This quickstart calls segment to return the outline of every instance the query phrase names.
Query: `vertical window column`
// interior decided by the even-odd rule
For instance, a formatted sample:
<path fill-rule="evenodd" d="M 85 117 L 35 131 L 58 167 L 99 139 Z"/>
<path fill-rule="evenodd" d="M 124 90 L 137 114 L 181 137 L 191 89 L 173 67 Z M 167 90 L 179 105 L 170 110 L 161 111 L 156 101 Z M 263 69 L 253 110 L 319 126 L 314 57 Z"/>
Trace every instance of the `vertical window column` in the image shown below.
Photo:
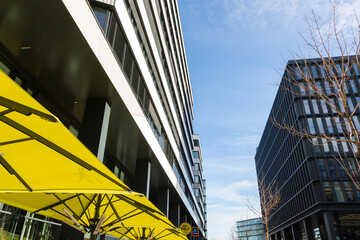
<path fill-rule="evenodd" d="M 110 117 L 110 113 L 111 109 L 105 98 L 92 98 L 87 100 L 87 103 L 83 123 L 81 129 L 79 133 L 79 138 L 89 149 L 93 154 L 97 156 L 100 161 L 103 161 L 105 150 L 106 141 L 109 123 Z"/>

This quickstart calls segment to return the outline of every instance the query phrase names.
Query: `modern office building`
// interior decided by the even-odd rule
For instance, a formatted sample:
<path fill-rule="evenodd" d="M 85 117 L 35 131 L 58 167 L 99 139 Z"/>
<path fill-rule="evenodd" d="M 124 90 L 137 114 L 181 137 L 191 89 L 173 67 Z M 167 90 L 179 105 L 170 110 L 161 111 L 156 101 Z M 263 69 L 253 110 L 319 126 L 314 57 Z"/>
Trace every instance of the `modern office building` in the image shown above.
<path fill-rule="evenodd" d="M 344 142 L 330 141 L 319 138 L 314 138 L 312 143 L 306 138 L 294 135 L 287 130 L 276 127 L 273 122 L 289 125 L 298 131 L 304 131 L 317 135 L 326 134 L 333 139 L 340 139 L 344 137 L 344 125 L 338 123 L 343 120 L 313 92 L 313 88 L 302 81 L 297 72 L 314 79 L 313 83 L 335 103 L 337 107 L 343 111 L 342 106 L 335 95 L 336 89 L 330 84 L 328 79 L 333 77 L 324 70 L 322 59 L 309 59 L 305 61 L 289 61 L 273 105 L 269 119 L 266 125 L 255 157 L 257 174 L 260 179 L 263 175 L 268 185 L 276 180 L 281 196 L 281 201 L 272 215 L 270 235 L 275 239 L 360 239 L 360 193 L 351 180 L 340 163 L 333 157 L 340 153 L 347 167 L 353 170 L 353 179 L 357 181 L 358 175 L 354 154 L 349 150 L 351 146 Z M 350 66 L 350 71 L 346 73 L 349 78 L 345 83 L 348 106 L 352 112 L 359 100 L 360 82 L 359 69 L 352 56 L 349 63 L 347 59 L 333 58 L 336 68 L 340 74 L 344 66 Z M 359 130 L 359 108 L 355 113 L 353 120 Z M 287 79 L 296 79 L 297 84 L 290 83 Z"/>
<path fill-rule="evenodd" d="M 239 240 L 265 240 L 264 227 L 260 218 L 253 218 L 255 219 L 250 219 L 239 221 L 236 222 L 236 233 Z"/>
<path fill-rule="evenodd" d="M 54 0 L 20 1 L 4 0 L 0 2 L 0 69 L 22 87 L 53 114 L 76 136 L 111 170 L 133 190 L 143 193 L 178 227 L 184 221 L 199 229 L 200 235 L 199 239 L 205 239 L 206 228 L 204 190 L 202 175 L 202 161 L 198 135 L 194 135 L 193 124 L 193 100 L 177 0 L 151 0 Z M 59 222 L 4 205 L 0 204 L 0 228 L 15 239 L 79 239 L 84 238 L 81 233 Z"/>

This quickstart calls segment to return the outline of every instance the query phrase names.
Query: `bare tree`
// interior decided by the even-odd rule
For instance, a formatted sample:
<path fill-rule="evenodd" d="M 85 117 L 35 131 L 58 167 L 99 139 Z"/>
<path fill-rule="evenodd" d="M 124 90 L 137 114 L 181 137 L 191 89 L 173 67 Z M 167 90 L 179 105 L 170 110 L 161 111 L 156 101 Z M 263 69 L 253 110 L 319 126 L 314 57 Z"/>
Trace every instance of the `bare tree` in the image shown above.
<path fill-rule="evenodd" d="M 330 1 L 332 10 L 328 25 L 320 24 L 319 18 L 312 11 L 312 17 L 307 19 L 309 36 L 301 35 L 306 44 L 307 48 L 315 59 L 308 59 L 304 52 L 292 53 L 293 57 L 301 60 L 295 60 L 286 67 L 283 79 L 289 83 L 281 86 L 294 94 L 308 99 L 304 104 L 305 112 L 309 110 L 309 105 L 313 105 L 315 113 L 320 110 L 325 115 L 326 125 L 321 122 L 314 123 L 319 126 L 317 131 L 310 126 L 314 119 L 307 119 L 309 128 L 289 124 L 283 119 L 273 116 L 272 121 L 275 126 L 288 131 L 292 134 L 308 139 L 315 147 L 322 146 L 327 149 L 330 144 L 333 149 L 333 156 L 350 177 L 356 188 L 360 191 L 360 184 L 357 178 L 360 170 L 360 138 L 359 108 L 360 100 L 359 96 L 360 82 L 356 79 L 359 75 L 360 63 L 359 59 L 360 49 L 360 27 L 359 20 L 354 12 L 354 19 L 355 27 L 339 21 L 338 11 L 341 1 Z M 354 156 L 355 162 L 344 156 Z M 332 57 L 335 53 L 338 57 Z"/>
<path fill-rule="evenodd" d="M 229 240 L 239 240 L 236 229 L 236 225 L 234 223 L 230 228 L 226 239 Z"/>
<path fill-rule="evenodd" d="M 260 198 L 260 209 L 249 198 L 245 204 L 256 216 L 260 218 L 262 223 L 264 227 L 264 231 L 266 239 L 270 240 L 271 221 L 272 221 L 274 211 L 278 208 L 281 200 L 281 196 L 276 179 L 273 182 L 269 183 L 266 182 L 264 175 L 258 180 L 258 186 Z"/>

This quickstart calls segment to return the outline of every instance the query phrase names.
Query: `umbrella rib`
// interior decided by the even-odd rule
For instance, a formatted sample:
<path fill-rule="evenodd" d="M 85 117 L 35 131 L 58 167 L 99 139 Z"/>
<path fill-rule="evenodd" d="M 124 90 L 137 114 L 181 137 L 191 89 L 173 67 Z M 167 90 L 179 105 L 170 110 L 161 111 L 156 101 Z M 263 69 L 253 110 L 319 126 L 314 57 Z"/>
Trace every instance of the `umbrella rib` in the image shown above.
<path fill-rule="evenodd" d="M 80 214 L 80 218 L 82 218 L 82 217 L 85 213 L 87 220 L 91 220 L 90 219 L 89 217 L 90 215 L 90 211 L 88 214 L 86 212 L 89 208 L 91 204 L 93 204 L 94 199 L 98 196 L 97 195 L 96 193 L 92 199 L 91 199 L 84 195 L 83 195 L 86 199 L 90 200 L 89 201 L 88 205 L 84 208 L 84 211 Z M 89 214 L 89 216 L 87 215 Z"/>
<path fill-rule="evenodd" d="M 105 207 L 101 215 L 101 216 L 105 216 L 104 215 L 106 211 L 110 204 L 110 207 L 112 203 L 111 202 L 111 201 L 114 196 L 113 194 L 110 199 L 109 196 L 106 194 L 104 194 L 104 198 L 101 200 L 103 201 L 105 197 L 107 198 L 108 202 L 107 204 L 101 205 L 103 206 L 105 205 Z M 108 217 L 103 223 L 103 224 L 108 220 L 109 220 L 114 213 L 109 216 Z M 114 210 L 113 207 L 112 209 Z"/>
<path fill-rule="evenodd" d="M 160 235 L 165 231 L 167 230 L 165 229 L 163 230 L 154 237 L 158 238 L 159 234 Z M 162 238 L 162 237 L 161 236 L 161 238 Z M 160 239 L 160 238 L 159 237 L 159 239 Z"/>
<path fill-rule="evenodd" d="M 148 212 L 156 213 L 162 216 L 164 216 L 165 215 L 161 212 L 151 208 L 141 203 L 137 202 L 136 201 L 129 198 L 123 195 L 119 195 L 118 193 L 117 197 L 136 207 L 138 208 L 142 208 L 143 211 Z"/>
<path fill-rule="evenodd" d="M 153 229 L 149 228 L 150 231 L 148 237 L 149 239 L 151 237 L 155 230 L 155 228 L 151 228 Z"/>
<path fill-rule="evenodd" d="M 80 195 L 77 195 L 78 200 L 83 210 L 83 211 L 80 215 L 81 218 L 84 213 L 86 215 L 84 216 L 88 219 L 86 220 L 89 220 L 89 218 L 86 212 L 86 209 L 85 209 L 83 204 L 80 198 L 81 195 L 84 195 L 82 194 L 78 194 Z"/>
<path fill-rule="evenodd" d="M 84 225 L 86 225 L 86 224 L 73 210 L 67 205 L 65 201 L 62 203 L 62 204 L 70 210 L 73 214 L 77 220 L 83 222 Z M 62 201 L 56 194 L 52 194 L 60 201 Z M 77 193 L 76 195 L 78 195 Z M 75 195 L 74 197 L 76 197 Z M 68 198 L 67 200 L 69 200 Z"/>
<path fill-rule="evenodd" d="M 0 112 L 0 116 L 1 116 L 5 115 L 14 111 L 15 110 L 9 109 L 5 110 Z"/>
<path fill-rule="evenodd" d="M 54 207 L 58 206 L 62 204 L 65 204 L 65 202 L 72 199 L 76 197 L 77 193 L 75 196 L 72 196 L 63 200 L 57 197 L 55 193 L 51 194 L 56 197 L 59 201 L 59 202 L 52 204 L 43 208 L 39 209 L 33 212 L 35 213 L 46 210 L 51 209 Z"/>
<path fill-rule="evenodd" d="M 125 234 L 127 234 L 134 228 L 132 227 L 130 228 L 125 228 L 127 231 L 124 233 L 122 233 L 118 231 L 114 230 L 116 232 L 122 234 L 120 238 L 118 239 L 120 239 L 125 236 L 127 235 Z"/>
<path fill-rule="evenodd" d="M 4 142 L 0 143 L 0 146 L 6 145 L 13 144 L 26 141 L 33 140 L 33 138 L 22 138 L 24 139 L 20 139 L 9 141 Z"/>
<path fill-rule="evenodd" d="M 33 190 L 27 183 L 16 171 L 5 159 L 1 154 L 0 156 L 0 164 L 12 175 L 16 176 L 16 178 L 28 189 L 31 193 Z"/>
<path fill-rule="evenodd" d="M 160 214 L 158 215 L 164 216 L 164 214 L 160 212 L 150 208 L 138 202 L 133 201 L 127 197 L 123 195 L 117 195 L 117 196 L 130 204 L 131 204 L 139 209 L 142 208 L 141 210 L 144 212 L 145 212 L 154 218 L 158 220 L 163 222 L 172 228 L 175 227 L 172 224 L 165 221 L 154 214 L 155 213 Z"/>
<path fill-rule="evenodd" d="M 110 204 L 110 206 L 112 209 L 117 218 L 120 219 L 120 217 L 116 209 L 113 204 L 113 202 L 108 203 Z M 112 199 L 114 196 L 115 195 L 112 195 Z"/>
<path fill-rule="evenodd" d="M 57 119 L 53 116 L 40 111 L 29 107 L 19 103 L 6 98 L 0 96 L 0 105 L 1 105 L 15 111 L 25 115 L 28 116 L 31 114 L 33 114 L 52 122 L 57 122 Z"/>
<path fill-rule="evenodd" d="M 127 213 L 120 217 L 121 216 L 117 216 L 117 219 L 111 222 L 104 226 L 104 228 L 108 226 L 110 226 L 122 221 L 135 216 L 140 214 L 143 212 L 140 212 L 136 214 L 132 215 L 128 217 L 124 217 L 136 211 L 138 209 L 135 209 Z"/>
<path fill-rule="evenodd" d="M 37 134 L 29 129 L 14 121 L 4 116 L 0 116 L 0 120 L 12 127 L 29 136 L 35 139 L 41 143 L 47 146 L 60 154 L 64 156 L 88 170 L 92 170 L 119 186 L 129 191 L 131 191 L 131 189 L 126 186 L 126 185 L 122 183 L 117 181 L 101 171 L 97 169 L 83 160 L 79 158 L 62 148 L 43 137 Z"/>

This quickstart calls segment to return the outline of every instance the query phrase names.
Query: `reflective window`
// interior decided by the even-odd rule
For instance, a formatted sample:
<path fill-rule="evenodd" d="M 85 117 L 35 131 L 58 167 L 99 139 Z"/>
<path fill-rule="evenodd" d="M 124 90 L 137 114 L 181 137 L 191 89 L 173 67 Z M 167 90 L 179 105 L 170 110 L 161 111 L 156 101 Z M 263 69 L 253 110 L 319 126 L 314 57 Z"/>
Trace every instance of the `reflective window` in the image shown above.
<path fill-rule="evenodd" d="M 310 113 L 310 109 L 309 105 L 308 100 L 303 100 L 303 103 L 305 111 L 306 114 L 310 114 L 311 112 Z"/>
<path fill-rule="evenodd" d="M 69 130 L 74 136 L 78 137 L 79 131 L 79 130 L 72 125 L 70 125 Z"/>
<path fill-rule="evenodd" d="M 9 75 L 10 71 L 11 71 L 5 64 L 0 61 L 0 70 L 2 70 L 5 74 Z"/>
<path fill-rule="evenodd" d="M 334 159 L 327 159 L 327 163 L 330 175 L 330 177 L 334 179 L 334 178 L 338 178 L 339 177 L 336 171 L 334 163 Z"/>
<path fill-rule="evenodd" d="M 341 64 L 336 64 L 336 70 L 339 76 L 340 75 L 342 74 L 342 69 L 340 65 Z"/>
<path fill-rule="evenodd" d="M 324 69 L 323 66 L 319 66 L 321 77 L 324 78 L 326 77 L 326 74 Z"/>
<path fill-rule="evenodd" d="M 94 7 L 94 13 L 96 17 L 99 24 L 104 32 L 106 31 L 107 17 L 108 13 L 107 15 L 107 10 L 103 8 L 98 7 Z"/>
<path fill-rule="evenodd" d="M 335 124 L 337 129 L 339 133 L 342 133 L 342 129 L 341 122 L 339 118 L 340 117 L 336 117 L 335 120 Z"/>
<path fill-rule="evenodd" d="M 354 80 L 352 79 L 350 79 L 349 82 L 351 88 L 353 93 L 357 93 L 357 91 Z"/>
<path fill-rule="evenodd" d="M 337 181 L 334 181 L 333 183 L 336 199 L 339 202 L 345 202 L 344 196 L 342 190 L 341 183 Z"/>
<path fill-rule="evenodd" d="M 317 69 L 316 71 L 316 67 L 314 64 L 312 67 L 311 65 L 311 70 L 313 78 L 318 78 Z"/>
<path fill-rule="evenodd" d="M 193 157 L 195 158 L 199 158 L 199 151 L 193 151 Z"/>
<path fill-rule="evenodd" d="M 339 169 L 340 177 L 343 178 L 347 178 L 347 174 L 342 164 L 343 163 L 338 162 L 342 160 L 339 159 L 334 160 L 336 161 L 338 169 Z"/>
<path fill-rule="evenodd" d="M 347 101 L 349 108 L 349 109 L 351 113 L 354 109 L 354 106 L 351 97 L 350 99 L 348 96 Z"/>
<path fill-rule="evenodd" d="M 194 164 L 194 170 L 198 170 L 196 171 L 200 170 L 199 164 L 195 163 L 197 164 Z"/>
<path fill-rule="evenodd" d="M 325 121 L 326 119 L 327 129 L 329 133 L 334 133 L 334 131 L 332 125 L 331 119 L 328 117 L 327 118 L 326 116 Z"/>
<path fill-rule="evenodd" d="M 324 82 L 326 94 L 329 95 L 332 93 L 331 88 L 329 84 L 330 83 L 326 81 Z"/>
<path fill-rule="evenodd" d="M 337 101 L 340 107 L 341 112 L 345 112 L 345 109 L 343 104 L 341 100 L 340 102 L 340 99 L 337 99 Z"/>
<path fill-rule="evenodd" d="M 327 181 L 324 181 L 323 183 L 323 187 L 325 195 L 325 197 L 328 202 L 332 202 L 333 200 L 333 194 L 331 186 L 331 183 Z"/>
<path fill-rule="evenodd" d="M 22 86 L 23 82 L 24 81 L 17 76 L 14 81 L 20 86 Z"/>
<path fill-rule="evenodd" d="M 328 113 L 327 105 L 323 99 L 322 100 L 321 98 L 320 103 L 323 113 Z"/>
<path fill-rule="evenodd" d="M 354 123 L 357 130 L 359 130 L 360 128 L 360 124 L 358 118 L 358 116 L 353 116 L 352 120 L 353 118 L 353 123 Z"/>
<path fill-rule="evenodd" d="M 314 111 L 315 114 L 319 114 L 319 109 L 317 103 L 318 102 L 314 99 L 313 98 L 312 103 Z"/>
<path fill-rule="evenodd" d="M 303 72 L 306 78 L 309 78 L 310 76 L 308 67 L 303 67 Z"/>
<path fill-rule="evenodd" d="M 318 91 L 323 92 L 323 88 L 322 87 L 321 82 L 316 82 L 316 86 L 318 90 Z"/>
<path fill-rule="evenodd" d="M 346 92 L 348 95 L 349 91 L 349 90 L 347 86 L 346 81 L 343 86 L 344 86 L 345 90 L 345 94 Z"/>
<path fill-rule="evenodd" d="M 345 66 L 345 71 L 347 72 L 347 76 L 351 76 L 351 71 L 350 70 L 351 66 L 349 69 L 349 64 L 346 63 Z"/>
<path fill-rule="evenodd" d="M 316 118 L 319 130 L 320 133 L 325 133 L 322 121 L 322 118 Z"/>
<path fill-rule="evenodd" d="M 313 95 L 314 93 L 313 88 L 314 87 L 308 84 L 308 94 Z"/>
<path fill-rule="evenodd" d="M 310 133 L 314 134 L 316 132 L 315 129 L 314 125 L 313 120 L 312 118 L 307 118 L 309 129 Z"/>
<path fill-rule="evenodd" d="M 336 110 L 334 110 L 338 108 L 337 107 L 335 103 L 334 99 L 330 99 L 330 106 L 332 113 L 336 113 Z"/>
<path fill-rule="evenodd" d="M 344 189 L 347 201 L 349 202 L 353 202 L 355 201 L 354 194 L 352 187 L 352 185 L 350 181 L 345 181 L 343 182 L 344 186 Z"/>
<path fill-rule="evenodd" d="M 329 148 L 327 140 L 323 138 L 322 140 L 324 149 L 325 152 L 329 152 L 330 151 Z"/>
<path fill-rule="evenodd" d="M 341 142 L 343 152 L 349 152 L 349 149 L 347 143 L 345 141 L 345 137 L 340 137 L 341 140 L 344 140 L 342 141 Z"/>
<path fill-rule="evenodd" d="M 338 144 L 335 138 L 331 138 L 334 140 L 331 141 L 333 148 L 334 151 L 337 152 L 339 151 Z"/>
<path fill-rule="evenodd" d="M 302 75 L 299 68 L 297 67 L 295 67 L 296 72 L 296 76 L 298 80 L 301 79 L 302 79 Z"/>
<path fill-rule="evenodd" d="M 319 170 L 320 176 L 322 179 L 327 178 L 327 175 L 325 169 L 324 163 L 324 159 L 320 158 L 322 159 L 317 159 L 318 168 Z"/>
<path fill-rule="evenodd" d="M 354 158 L 348 158 L 348 162 L 350 167 L 349 166 L 350 173 L 352 176 L 353 177 L 358 177 L 358 173 Z"/>
<path fill-rule="evenodd" d="M 318 138 L 312 138 L 313 150 L 314 148 L 315 153 L 321 153 L 320 147 L 319 143 Z"/>
<path fill-rule="evenodd" d="M 356 63 L 353 64 L 353 69 L 356 75 L 360 75 L 359 72 L 359 71 L 358 67 Z"/>
<path fill-rule="evenodd" d="M 32 89 L 28 88 L 26 90 L 29 95 L 33 96 L 34 92 Z"/>
<path fill-rule="evenodd" d="M 301 95 L 306 95 L 305 87 L 304 83 L 299 83 L 299 90 Z"/>

